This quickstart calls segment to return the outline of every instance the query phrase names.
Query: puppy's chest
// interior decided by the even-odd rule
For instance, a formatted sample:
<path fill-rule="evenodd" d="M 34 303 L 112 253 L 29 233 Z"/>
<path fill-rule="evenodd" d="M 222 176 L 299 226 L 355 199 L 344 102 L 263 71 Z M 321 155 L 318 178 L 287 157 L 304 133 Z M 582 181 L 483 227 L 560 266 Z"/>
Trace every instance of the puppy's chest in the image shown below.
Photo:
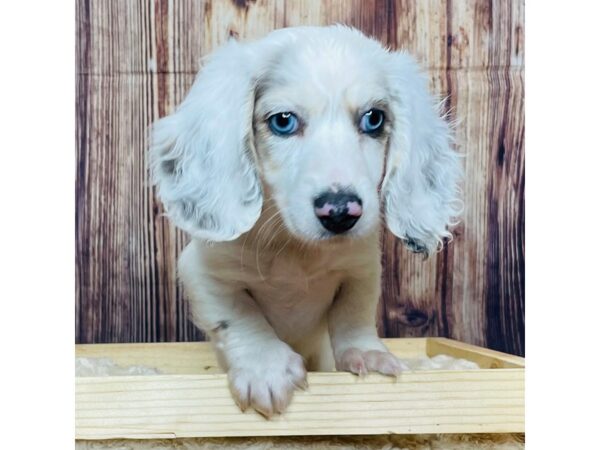
<path fill-rule="evenodd" d="M 343 272 L 326 258 L 318 258 L 308 262 L 283 256 L 274 258 L 262 267 L 258 264 L 256 268 L 256 272 L 248 286 L 252 295 L 271 322 L 285 323 L 301 328 L 309 328 L 319 321 L 331 304 L 342 281 Z"/>

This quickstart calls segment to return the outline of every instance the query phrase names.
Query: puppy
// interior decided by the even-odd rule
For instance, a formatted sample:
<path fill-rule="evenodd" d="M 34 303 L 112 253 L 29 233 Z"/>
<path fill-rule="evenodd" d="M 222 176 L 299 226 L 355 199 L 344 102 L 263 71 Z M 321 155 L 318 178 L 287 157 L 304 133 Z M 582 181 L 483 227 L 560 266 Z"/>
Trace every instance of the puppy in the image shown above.
<path fill-rule="evenodd" d="M 394 376 L 406 367 L 384 347 L 376 332 L 376 307 L 380 294 L 381 258 L 379 236 L 382 215 L 388 228 L 414 251 L 427 254 L 438 250 L 450 234 L 446 228 L 458 211 L 457 183 L 460 173 L 457 155 L 452 149 L 449 127 L 440 115 L 414 60 L 405 53 L 391 52 L 352 28 L 334 26 L 281 29 L 258 41 L 246 43 L 230 42 L 210 56 L 178 110 L 154 124 L 150 152 L 154 182 L 170 219 L 194 238 L 179 257 L 178 270 L 191 305 L 193 320 L 210 338 L 223 369 L 227 372 L 232 396 L 242 410 L 251 407 L 266 416 L 286 410 L 295 389 L 306 387 L 306 370 L 340 370 L 362 375 L 372 371 Z"/>

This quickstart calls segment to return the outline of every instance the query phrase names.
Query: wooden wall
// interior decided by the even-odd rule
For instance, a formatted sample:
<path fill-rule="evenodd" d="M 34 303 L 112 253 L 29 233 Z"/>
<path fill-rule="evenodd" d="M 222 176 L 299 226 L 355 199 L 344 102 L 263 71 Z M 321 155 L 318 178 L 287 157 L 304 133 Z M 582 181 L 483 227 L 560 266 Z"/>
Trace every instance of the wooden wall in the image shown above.
<path fill-rule="evenodd" d="M 188 239 L 167 221 L 153 189 L 149 186 L 146 168 L 147 127 L 154 120 L 169 113 L 183 99 L 201 65 L 201 59 L 232 35 L 242 38 L 257 38 L 276 28 L 299 25 L 323 25 L 337 22 L 353 25 L 393 48 L 404 48 L 415 54 L 429 74 L 432 89 L 449 98 L 446 106 L 459 123 L 457 130 L 458 149 L 465 154 L 465 212 L 453 243 L 446 250 L 426 261 L 407 252 L 389 232 L 384 235 L 384 288 L 379 321 L 380 333 L 387 336 L 445 336 L 521 355 L 524 351 L 524 85 L 524 0 L 353 0 L 260 0 L 254 1 L 232 0 L 76 0 L 77 72 L 76 301 L 76 338 L 79 343 L 193 340 L 203 337 L 187 320 L 187 308 L 176 281 L 175 260 Z"/>

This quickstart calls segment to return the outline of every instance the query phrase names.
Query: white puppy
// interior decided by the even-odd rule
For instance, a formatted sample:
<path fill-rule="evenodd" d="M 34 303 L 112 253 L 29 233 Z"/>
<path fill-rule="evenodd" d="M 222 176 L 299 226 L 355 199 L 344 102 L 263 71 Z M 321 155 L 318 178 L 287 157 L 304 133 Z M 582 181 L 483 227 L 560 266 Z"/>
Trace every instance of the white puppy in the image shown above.
<path fill-rule="evenodd" d="M 372 371 L 394 376 L 405 367 L 380 342 L 375 327 L 376 307 L 380 294 L 380 215 L 382 209 L 388 228 L 414 251 L 429 253 L 438 249 L 450 234 L 446 228 L 457 211 L 457 182 L 460 170 L 456 153 L 451 149 L 449 129 L 427 91 L 427 83 L 410 55 L 385 50 L 379 43 L 347 26 L 291 28 L 274 31 L 262 40 L 248 43 L 230 42 L 210 57 L 184 101 L 173 114 L 154 124 L 151 152 L 153 175 L 170 219 L 194 238 L 179 259 L 179 272 L 190 301 L 195 323 L 207 333 L 228 376 L 233 397 L 242 409 L 250 406 L 266 416 L 285 410 L 296 387 L 306 386 L 306 370 L 346 370 L 360 375 Z"/>

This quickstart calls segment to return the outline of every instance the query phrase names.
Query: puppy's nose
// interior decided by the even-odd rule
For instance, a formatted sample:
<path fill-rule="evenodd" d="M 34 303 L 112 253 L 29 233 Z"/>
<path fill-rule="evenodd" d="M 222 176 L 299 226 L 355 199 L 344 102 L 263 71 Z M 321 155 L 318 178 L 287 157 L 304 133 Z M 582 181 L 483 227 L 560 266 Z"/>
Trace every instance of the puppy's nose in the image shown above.
<path fill-rule="evenodd" d="M 347 231 L 352 228 L 359 219 L 362 214 L 362 200 L 356 195 L 352 193 L 343 192 L 327 192 L 320 195 L 314 200 L 314 209 L 317 217 L 325 228 L 334 233 L 339 234 Z"/>

